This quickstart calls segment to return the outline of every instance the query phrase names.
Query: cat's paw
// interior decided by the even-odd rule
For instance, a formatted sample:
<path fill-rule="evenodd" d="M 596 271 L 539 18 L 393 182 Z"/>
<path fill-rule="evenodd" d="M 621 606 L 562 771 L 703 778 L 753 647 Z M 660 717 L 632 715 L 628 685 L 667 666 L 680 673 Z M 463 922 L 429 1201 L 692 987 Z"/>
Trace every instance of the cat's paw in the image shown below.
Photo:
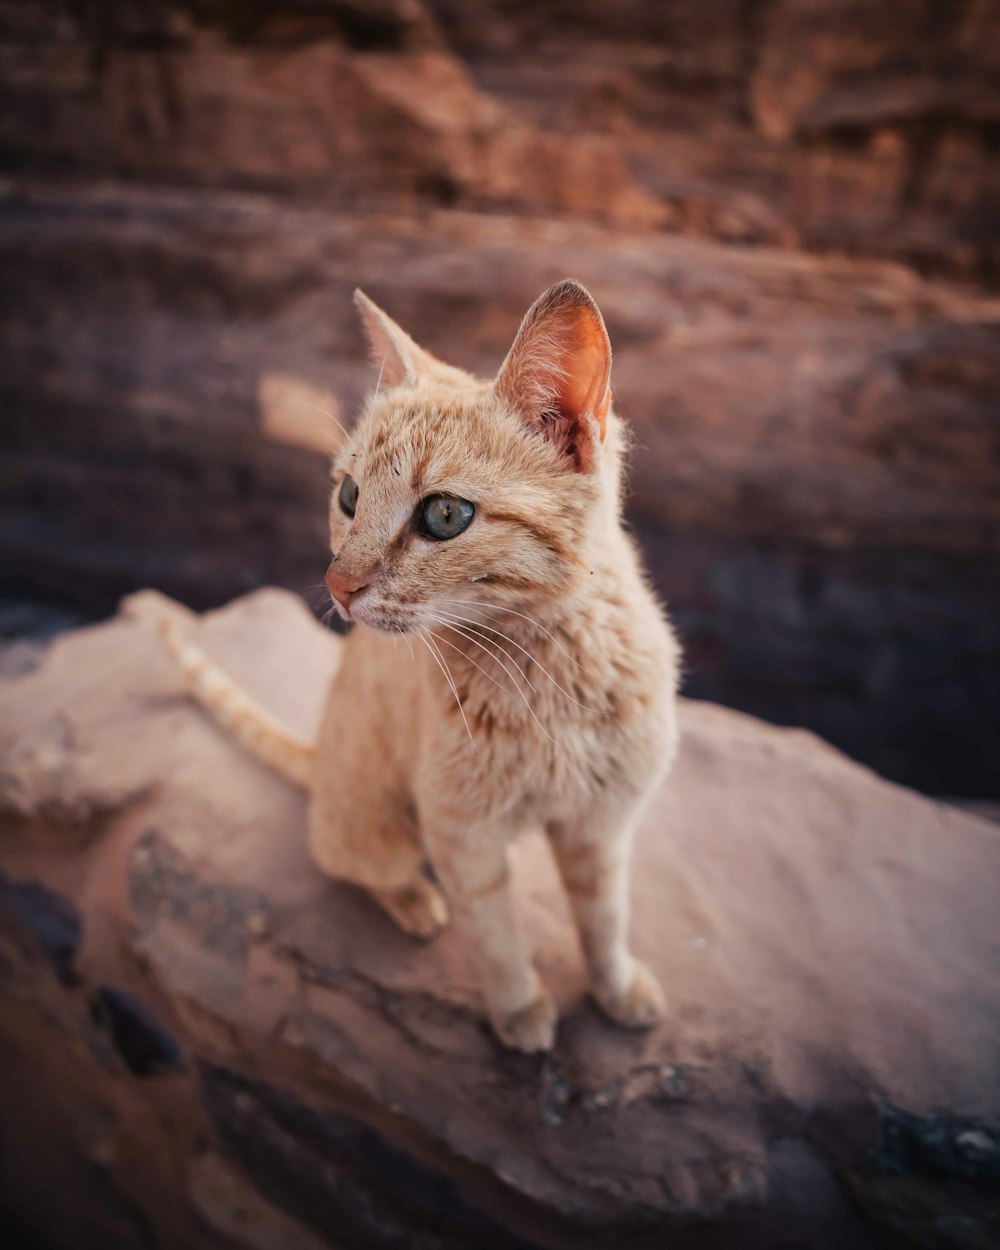
<path fill-rule="evenodd" d="M 615 990 L 604 987 L 594 986 L 592 992 L 599 1006 L 612 1020 L 627 1028 L 643 1029 L 651 1027 L 664 1017 L 666 1010 L 666 1003 L 663 991 L 654 975 L 646 965 L 636 960 L 633 967 L 632 977 L 625 990 Z"/>
<path fill-rule="evenodd" d="M 505 1046 L 527 1053 L 532 1053 L 550 1050 L 553 1046 L 558 1015 L 556 1005 L 547 991 L 540 987 L 538 996 L 522 1009 L 505 1016 L 494 1017 L 493 1023 L 496 1033 Z"/>
<path fill-rule="evenodd" d="M 449 920 L 449 911 L 445 900 L 439 889 L 427 879 L 420 877 L 407 886 L 391 890 L 382 890 L 373 892 L 377 901 L 403 931 L 421 940 L 428 940 L 436 936 Z"/>

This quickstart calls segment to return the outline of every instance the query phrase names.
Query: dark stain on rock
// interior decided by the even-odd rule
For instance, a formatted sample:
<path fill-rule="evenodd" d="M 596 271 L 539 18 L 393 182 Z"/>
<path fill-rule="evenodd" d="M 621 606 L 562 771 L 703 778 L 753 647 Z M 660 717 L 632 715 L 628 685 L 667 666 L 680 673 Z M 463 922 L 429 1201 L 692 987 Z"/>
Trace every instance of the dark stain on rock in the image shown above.
<path fill-rule="evenodd" d="M 180 853 L 157 830 L 148 830 L 134 848 L 129 874 L 129 899 L 142 931 L 146 931 L 163 918 L 176 922 L 195 935 L 205 948 L 228 960 L 239 962 L 245 958 L 251 941 L 266 923 L 268 904 L 263 895 L 202 879 Z"/>
<path fill-rule="evenodd" d="M 879 1140 L 871 1162 L 877 1172 L 890 1175 L 918 1174 L 943 1180 L 959 1181 L 972 1186 L 992 1189 L 1000 1183 L 1000 1120 L 988 1123 L 946 1113 L 922 1118 L 889 1106 L 880 1108 Z"/>
<path fill-rule="evenodd" d="M 18 927 L 31 935 L 53 969 L 60 982 L 65 985 L 75 985 L 80 981 L 75 968 L 75 958 L 82 938 L 83 928 L 79 911 L 71 900 L 35 881 L 21 882 L 12 881 L 0 872 L 0 907 L 15 923 Z"/>
<path fill-rule="evenodd" d="M 201 1064 L 203 1096 L 208 1114 L 224 1147 L 268 1199 L 322 1235 L 338 1229 L 338 1244 L 378 1247 L 419 1247 L 424 1250 L 533 1250 L 530 1245 L 495 1223 L 460 1197 L 452 1180 L 387 1143 L 377 1132 L 340 1112 L 316 1110 L 261 1082 L 253 1081 L 220 1066 Z"/>
<path fill-rule="evenodd" d="M 109 1032 L 120 1057 L 131 1072 L 138 1077 L 154 1076 L 165 1072 L 181 1070 L 185 1067 L 184 1053 L 180 1046 L 160 1024 L 149 1009 L 127 992 L 110 986 L 102 985 L 96 988 L 91 997 L 91 1008 L 95 1021 Z"/>

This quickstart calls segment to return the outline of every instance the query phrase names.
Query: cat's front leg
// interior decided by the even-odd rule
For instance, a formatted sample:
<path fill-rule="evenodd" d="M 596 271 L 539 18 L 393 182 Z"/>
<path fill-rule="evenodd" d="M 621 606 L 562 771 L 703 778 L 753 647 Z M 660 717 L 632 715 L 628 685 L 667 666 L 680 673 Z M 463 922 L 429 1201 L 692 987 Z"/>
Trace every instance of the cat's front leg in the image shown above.
<path fill-rule="evenodd" d="M 553 1044 L 557 1019 L 556 1006 L 537 975 L 513 903 L 506 839 L 492 829 L 466 825 L 461 828 L 430 818 L 433 831 L 424 837 L 437 874 L 452 905 L 454 921 L 467 943 L 494 1031 L 505 1045 L 524 1052 L 548 1051 Z"/>
<path fill-rule="evenodd" d="M 631 1028 L 649 1028 L 666 1014 L 663 990 L 651 970 L 631 953 L 628 946 L 629 894 L 629 875 L 634 828 L 641 810 L 640 803 L 603 804 L 581 813 L 576 821 L 551 821 L 547 830 L 574 913 L 588 967 L 590 991 L 603 1012 L 618 1023 Z"/>

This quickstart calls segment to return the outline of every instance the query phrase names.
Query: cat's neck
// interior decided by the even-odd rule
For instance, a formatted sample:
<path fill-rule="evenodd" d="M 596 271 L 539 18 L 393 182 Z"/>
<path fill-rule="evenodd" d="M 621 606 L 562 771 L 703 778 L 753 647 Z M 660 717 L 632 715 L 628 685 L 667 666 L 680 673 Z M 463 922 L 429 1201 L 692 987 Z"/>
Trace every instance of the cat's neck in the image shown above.
<path fill-rule="evenodd" d="M 550 685 L 561 690 L 617 686 L 628 666 L 627 652 L 635 652 L 638 639 L 663 632 L 661 614 L 643 579 L 635 552 L 624 533 L 620 542 L 606 543 L 586 565 L 586 572 L 565 592 L 506 605 L 480 603 L 471 598 L 446 601 L 440 608 L 440 629 L 446 637 L 445 653 L 450 671 L 478 687 L 486 680 L 504 688 L 511 684 L 530 690 L 534 677 L 543 692 L 551 693 Z M 490 697 L 490 686 L 483 690 Z"/>

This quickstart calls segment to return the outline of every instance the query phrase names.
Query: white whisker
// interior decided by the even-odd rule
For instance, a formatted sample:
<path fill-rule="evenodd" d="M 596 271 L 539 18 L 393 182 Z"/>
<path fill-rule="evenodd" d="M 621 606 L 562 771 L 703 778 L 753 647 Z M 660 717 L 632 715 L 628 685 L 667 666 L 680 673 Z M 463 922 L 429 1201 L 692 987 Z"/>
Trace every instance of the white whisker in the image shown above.
<path fill-rule="evenodd" d="M 342 432 L 346 440 L 350 438 L 350 433 L 340 420 L 333 414 L 319 405 L 311 401 L 305 400 L 299 400 L 300 404 L 313 408 L 325 416 L 337 426 Z"/>
<path fill-rule="evenodd" d="M 512 654 L 477 627 L 479 624 L 470 619 L 453 614 L 438 612 L 437 617 L 438 623 L 453 629 L 465 636 L 471 638 L 473 634 L 495 647 L 514 665 L 516 671 L 533 693 L 537 693 L 537 689 Z M 499 661 L 499 657 L 492 652 L 486 652 Z"/>
<path fill-rule="evenodd" d="M 562 686 L 535 657 L 524 647 L 510 636 L 495 628 L 479 622 L 472 622 L 468 617 L 460 617 L 456 615 L 454 619 L 464 621 L 468 626 L 476 625 L 489 633 L 499 636 L 526 655 L 532 662 L 552 683 L 565 697 L 585 711 L 592 711 L 590 709 Z M 445 613 L 438 613 L 443 623 L 449 614 Z M 529 680 L 525 674 L 525 681 Z"/>
<path fill-rule="evenodd" d="M 522 618 L 546 635 L 563 653 L 574 664 L 583 669 L 581 662 L 547 629 L 531 616 L 504 605 L 498 605 L 484 604 L 476 601 L 456 599 L 449 599 L 442 602 L 461 607 L 469 607 L 483 611 L 504 612 Z"/>
<path fill-rule="evenodd" d="M 425 645 L 429 653 L 442 672 L 454 696 L 469 738 L 473 753 L 477 753 L 477 747 L 467 720 L 465 712 L 458 694 L 457 688 L 444 659 L 436 649 L 434 643 L 418 630 L 416 635 Z"/>
<path fill-rule="evenodd" d="M 466 633 L 462 626 L 439 619 L 437 623 L 441 624 L 457 633 L 471 642 L 502 667 L 510 678 L 517 692 L 523 700 L 528 711 L 541 731 L 554 745 L 558 745 L 555 740 L 539 719 L 523 690 L 505 663 L 495 653 L 491 651 L 474 637 Z M 535 693 L 535 689 L 522 671 L 517 666 L 513 658 L 508 656 L 518 672 L 528 684 L 530 689 Z M 470 662 L 475 664 L 471 657 L 466 654 L 465 658 Z M 454 644 L 450 644 L 455 649 L 461 651 Z M 480 667 L 477 663 L 476 667 Z"/>
<path fill-rule="evenodd" d="M 378 396 L 380 390 L 385 364 L 385 357 L 383 357 L 380 366 L 375 389 L 372 395 L 369 405 L 369 410 L 373 408 Z"/>
<path fill-rule="evenodd" d="M 495 685 L 505 693 L 509 693 L 501 683 L 475 660 L 455 644 L 428 628 L 427 633 L 438 642 L 436 643 L 445 645 L 456 651 L 475 667 Z"/>

